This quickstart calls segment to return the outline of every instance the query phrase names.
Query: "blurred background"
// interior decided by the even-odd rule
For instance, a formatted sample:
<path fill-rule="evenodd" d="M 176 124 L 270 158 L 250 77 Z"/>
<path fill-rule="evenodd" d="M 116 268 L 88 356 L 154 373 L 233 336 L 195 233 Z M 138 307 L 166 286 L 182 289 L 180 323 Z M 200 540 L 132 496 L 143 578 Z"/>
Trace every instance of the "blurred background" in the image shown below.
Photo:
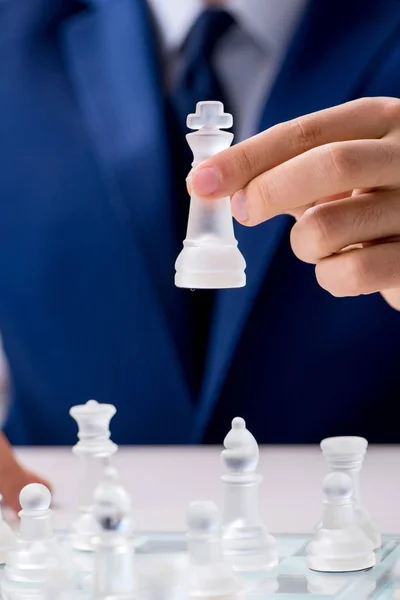
<path fill-rule="evenodd" d="M 236 240 L 247 263 L 247 285 L 241 289 L 189 290 L 174 286 L 175 262 L 185 240 L 189 209 L 186 181 L 193 158 L 186 140 L 186 120 L 199 101 L 218 100 L 233 117 L 234 144 L 299 117 L 365 97 L 399 97 L 399 44 L 400 10 L 398 0 L 208 0 L 5 0 L 0 3 L 0 325 L 4 356 L 0 361 L 0 400 L 4 439 L 16 446 L 73 446 L 77 429 L 69 414 L 70 406 L 83 404 L 91 398 L 118 407 L 112 426 L 113 439 L 120 445 L 220 445 L 234 415 L 242 415 L 259 443 L 271 445 L 314 444 L 331 435 L 363 435 L 372 443 L 398 443 L 399 435 L 396 419 L 400 380 L 400 319 L 378 293 L 338 299 L 321 288 L 315 277 L 315 266 L 296 259 L 289 238 L 294 219 L 282 214 L 252 229 L 234 223 Z M 290 160 L 279 146 L 262 149 L 260 160 L 269 165 Z"/>

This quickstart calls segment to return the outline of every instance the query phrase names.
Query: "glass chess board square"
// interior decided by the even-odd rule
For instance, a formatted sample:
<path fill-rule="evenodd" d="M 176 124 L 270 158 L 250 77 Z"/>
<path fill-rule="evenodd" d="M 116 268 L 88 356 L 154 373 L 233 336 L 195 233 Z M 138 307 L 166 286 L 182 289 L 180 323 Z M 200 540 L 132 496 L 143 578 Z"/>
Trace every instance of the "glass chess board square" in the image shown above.
<path fill-rule="evenodd" d="M 382 547 L 376 554 L 378 564 L 372 569 L 357 573 L 335 574 L 327 574 L 310 571 L 306 565 L 306 547 L 310 536 L 300 535 L 276 535 L 280 559 L 279 566 L 268 572 L 241 575 L 244 591 L 240 596 L 240 600 L 302 600 L 314 598 L 316 600 L 393 600 L 394 589 L 391 578 L 391 574 L 394 564 L 400 557 L 400 537 L 384 536 Z M 137 534 L 136 551 L 136 568 L 138 575 L 138 590 L 131 600 L 183 600 L 187 598 L 180 584 L 179 574 L 184 571 L 188 563 L 184 533 L 144 533 Z M 79 577 L 76 581 L 76 588 L 59 600 L 95 600 L 88 589 L 93 565 L 93 554 L 74 552 L 74 559 L 79 571 Z M 10 592 L 0 595 L 0 600 L 54 600 L 48 596 L 43 597 L 28 586 L 16 587 Z M 64 535 L 59 538 L 65 540 Z"/>

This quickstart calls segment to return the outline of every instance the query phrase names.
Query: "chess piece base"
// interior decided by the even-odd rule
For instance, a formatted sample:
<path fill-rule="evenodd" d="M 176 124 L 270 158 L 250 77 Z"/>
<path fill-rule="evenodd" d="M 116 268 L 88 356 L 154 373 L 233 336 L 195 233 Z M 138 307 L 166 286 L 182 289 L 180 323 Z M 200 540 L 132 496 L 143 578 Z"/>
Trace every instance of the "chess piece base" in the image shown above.
<path fill-rule="evenodd" d="M 229 562 L 234 570 L 244 572 L 268 570 L 272 569 L 279 563 L 279 555 L 276 549 L 276 542 L 275 538 L 263 529 L 248 527 L 243 527 L 239 528 L 228 528 L 224 531 L 222 543 L 223 551 L 225 559 Z"/>
<path fill-rule="evenodd" d="M 376 559 L 372 543 L 365 535 L 363 531 L 358 526 L 340 530 L 320 529 L 307 547 L 307 565 L 311 570 L 319 572 L 342 573 L 366 570 L 372 568 L 376 563 Z"/>
<path fill-rule="evenodd" d="M 188 590 L 190 598 L 202 598 L 206 599 L 211 598 L 215 599 L 224 598 L 232 598 L 241 591 L 241 584 L 232 576 L 232 572 L 229 565 L 221 562 L 210 565 L 192 565 L 189 569 L 189 573 Z"/>
<path fill-rule="evenodd" d="M 183 250 L 178 257 L 175 264 L 176 271 L 175 278 L 175 284 L 177 287 L 193 289 L 215 289 L 244 287 L 246 284 L 246 277 L 245 273 L 246 263 L 241 253 L 236 245 L 207 245 L 211 242 L 204 242 L 204 245 L 191 245 L 191 242 L 185 241 Z"/>
<path fill-rule="evenodd" d="M 176 261 L 176 266 L 175 285 L 180 288 L 197 289 L 214 289 L 237 288 L 246 286 L 245 263 L 242 255 L 236 246 L 223 246 L 219 247 L 201 246 L 192 246 L 186 245 Z"/>

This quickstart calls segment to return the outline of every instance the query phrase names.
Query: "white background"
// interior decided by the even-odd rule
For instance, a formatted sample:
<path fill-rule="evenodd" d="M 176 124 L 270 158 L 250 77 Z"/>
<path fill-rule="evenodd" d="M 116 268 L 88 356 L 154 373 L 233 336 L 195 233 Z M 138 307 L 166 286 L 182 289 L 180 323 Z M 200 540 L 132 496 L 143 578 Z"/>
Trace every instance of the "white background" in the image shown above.
<path fill-rule="evenodd" d="M 183 530 L 185 526 L 185 511 L 190 500 L 211 499 L 221 505 L 222 494 L 220 448 L 210 447 L 176 447 L 161 448 L 121 447 L 115 458 L 115 463 L 132 498 L 134 509 L 134 523 L 138 530 Z M 326 471 L 326 466 L 319 447 L 291 447 L 261 447 L 259 470 L 264 478 L 260 492 L 260 505 L 267 526 L 272 533 L 310 533 L 321 517 L 321 483 Z M 385 533 L 400 534 L 400 447 L 369 447 L 361 479 L 364 502 Z M 77 502 L 79 466 L 79 461 L 68 448 L 57 448 L 35 449 L 23 448 L 18 450 L 18 455 L 25 465 L 49 479 L 54 487 L 54 500 L 56 507 L 56 525 L 64 527 L 68 525 Z"/>

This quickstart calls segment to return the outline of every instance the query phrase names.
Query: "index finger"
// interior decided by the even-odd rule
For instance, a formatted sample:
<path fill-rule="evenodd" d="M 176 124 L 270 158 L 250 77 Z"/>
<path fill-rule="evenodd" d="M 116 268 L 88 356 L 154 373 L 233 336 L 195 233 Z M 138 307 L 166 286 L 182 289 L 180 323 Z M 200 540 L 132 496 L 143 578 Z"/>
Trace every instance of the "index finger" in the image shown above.
<path fill-rule="evenodd" d="M 188 188 L 190 192 L 200 197 L 214 198 L 231 196 L 261 174 L 315 147 L 334 142 L 364 139 L 379 139 L 388 134 L 392 125 L 391 111 L 387 109 L 392 104 L 398 103 L 397 99 L 383 98 L 365 98 L 320 111 L 277 125 L 206 160 L 192 170 L 188 178 Z"/>

